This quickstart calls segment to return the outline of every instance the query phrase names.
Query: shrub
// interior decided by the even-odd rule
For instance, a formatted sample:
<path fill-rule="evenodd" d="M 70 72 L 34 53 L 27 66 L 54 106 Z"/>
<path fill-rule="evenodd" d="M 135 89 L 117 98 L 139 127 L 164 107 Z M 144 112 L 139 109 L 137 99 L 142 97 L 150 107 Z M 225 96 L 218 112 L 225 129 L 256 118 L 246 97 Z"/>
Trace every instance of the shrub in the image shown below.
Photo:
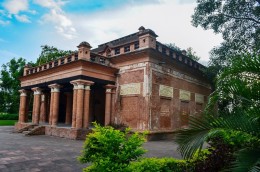
<path fill-rule="evenodd" d="M 256 143 L 257 138 L 255 138 L 248 134 L 240 132 L 241 131 L 223 130 L 219 130 L 218 132 L 214 132 L 213 134 L 209 136 L 207 140 L 210 145 L 210 148 L 203 150 L 200 152 L 196 152 L 196 153 L 190 161 L 191 164 L 193 164 L 195 172 L 217 172 L 228 167 L 230 167 L 231 163 L 235 160 L 234 155 L 233 157 L 234 152 L 246 146 Z"/>
<path fill-rule="evenodd" d="M 18 120 L 18 114 L 12 114 L 4 113 L 0 113 L 0 120 Z"/>
<path fill-rule="evenodd" d="M 185 172 L 192 171 L 191 166 L 184 160 L 177 160 L 173 158 L 144 158 L 140 160 L 135 162 L 133 162 L 131 163 L 127 171 L 132 172 L 174 172 Z"/>
<path fill-rule="evenodd" d="M 219 130 L 218 132 L 214 132 L 213 134 L 209 136 L 207 140 L 210 145 L 210 148 L 202 150 L 201 152 L 196 152 L 192 159 L 190 161 L 191 164 L 193 164 L 195 172 L 208 172 L 206 171 L 216 172 L 221 170 L 231 165 L 231 163 L 234 159 L 233 153 L 237 150 L 241 148 L 254 142 L 254 138 L 250 135 L 238 131 L 226 130 Z"/>
<path fill-rule="evenodd" d="M 246 133 L 238 131 L 228 130 L 220 130 L 209 137 L 208 140 L 211 146 L 213 146 L 213 147 L 217 145 L 221 142 L 223 144 L 225 144 L 229 146 L 233 149 L 236 150 L 250 144 L 254 143 L 257 139 Z"/>
<path fill-rule="evenodd" d="M 125 171 L 131 161 L 137 160 L 141 155 L 145 153 L 145 150 L 141 147 L 145 140 L 145 134 L 134 133 L 132 134 L 129 133 L 130 129 L 128 128 L 123 132 L 115 129 L 109 126 L 105 127 L 102 127 L 96 123 L 94 123 L 95 128 L 93 128 L 93 132 L 88 135 L 84 144 L 82 154 L 78 159 L 82 163 L 86 163 L 91 162 L 92 164 L 91 166 L 84 169 L 84 171 L 98 172 L 103 171 Z"/>

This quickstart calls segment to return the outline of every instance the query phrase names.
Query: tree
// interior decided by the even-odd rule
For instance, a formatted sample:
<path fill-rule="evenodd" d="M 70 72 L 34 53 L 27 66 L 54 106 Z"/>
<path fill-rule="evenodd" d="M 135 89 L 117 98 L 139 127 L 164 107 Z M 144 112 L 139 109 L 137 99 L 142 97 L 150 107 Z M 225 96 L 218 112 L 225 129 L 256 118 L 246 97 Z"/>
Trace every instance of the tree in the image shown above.
<path fill-rule="evenodd" d="M 181 48 L 176 45 L 174 44 L 176 43 L 168 43 L 170 44 L 165 44 L 166 46 L 178 52 L 181 52 Z"/>
<path fill-rule="evenodd" d="M 46 63 L 50 61 L 55 60 L 63 56 L 69 55 L 70 54 L 74 52 L 69 50 L 69 51 L 57 49 L 56 47 L 46 45 L 42 45 L 41 47 L 42 49 L 41 54 L 40 54 L 38 59 L 37 60 L 36 65 L 40 65 L 44 63 Z"/>
<path fill-rule="evenodd" d="M 230 67 L 225 69 L 217 78 L 216 89 L 212 94 L 209 100 L 205 114 L 201 119 L 191 117 L 190 123 L 190 127 L 187 129 L 180 130 L 177 137 L 177 142 L 180 146 L 180 151 L 185 158 L 191 158 L 198 149 L 201 150 L 204 143 L 212 138 L 212 136 L 220 135 L 222 132 L 227 133 L 228 137 L 235 133 L 240 145 L 235 145 L 234 151 L 232 154 L 236 160 L 231 164 L 231 168 L 235 171 L 260 171 L 260 94 L 259 90 L 260 86 L 260 55 L 256 54 L 252 55 L 248 54 L 247 55 L 243 55 L 234 58 L 235 60 L 231 62 Z M 216 103 L 222 103 L 227 102 L 224 110 L 219 110 L 217 116 L 216 116 L 212 110 Z"/>
<path fill-rule="evenodd" d="M 2 81 L 0 84 L 0 111 L 3 111 L 11 113 L 17 113 L 19 109 L 19 105 L 20 95 L 18 91 L 20 87 L 20 84 L 19 77 L 22 76 L 23 72 L 24 65 L 26 64 L 26 60 L 22 58 L 17 59 L 13 58 L 6 64 L 2 65 L 2 69 L 0 75 L 0 80 Z"/>
<path fill-rule="evenodd" d="M 196 61 L 199 61 L 200 57 L 196 55 L 196 53 L 193 49 L 192 47 L 188 47 L 187 50 L 187 56 Z"/>
<path fill-rule="evenodd" d="M 221 33 L 223 37 L 224 41 L 220 46 L 216 47 L 211 51 L 211 55 L 210 64 L 213 65 L 225 66 L 229 66 L 236 54 L 240 54 L 246 52 L 255 52 L 260 53 L 260 0 L 198 0 L 198 4 L 192 17 L 192 22 L 195 27 L 201 26 L 205 29 L 212 29 L 216 33 Z"/>

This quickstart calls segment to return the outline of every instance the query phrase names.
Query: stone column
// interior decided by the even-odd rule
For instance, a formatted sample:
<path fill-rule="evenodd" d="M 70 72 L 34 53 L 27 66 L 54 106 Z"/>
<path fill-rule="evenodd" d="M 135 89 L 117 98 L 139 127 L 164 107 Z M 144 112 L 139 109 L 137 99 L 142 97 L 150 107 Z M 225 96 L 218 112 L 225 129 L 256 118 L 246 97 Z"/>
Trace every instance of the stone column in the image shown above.
<path fill-rule="evenodd" d="M 77 108 L 76 110 L 77 106 L 77 88 L 78 90 L 77 84 L 72 81 L 73 82 L 69 82 L 74 85 L 73 92 L 73 99 L 72 114 L 72 128 L 75 128 L 76 126 L 76 116 Z"/>
<path fill-rule="evenodd" d="M 89 119 L 89 99 L 90 93 L 89 95 L 90 88 L 89 86 L 93 84 L 93 82 L 79 79 L 80 80 L 76 80 L 69 82 L 74 85 L 74 89 L 73 108 L 73 116 L 75 116 L 75 124 L 71 126 L 74 127 L 77 129 L 81 129 L 84 125 L 85 129 L 88 125 Z M 85 86 L 87 86 L 87 89 L 85 94 L 85 92 Z M 86 98 L 85 96 L 86 95 Z M 72 121 L 73 123 L 73 120 Z"/>
<path fill-rule="evenodd" d="M 83 107 L 84 103 L 84 84 L 82 83 L 76 83 L 78 84 L 77 95 L 77 106 L 76 110 L 77 108 L 76 113 L 76 128 L 78 129 L 82 128 L 83 124 L 83 111 L 84 105 Z"/>
<path fill-rule="evenodd" d="M 46 100 L 46 95 L 44 92 L 41 96 L 41 100 L 40 113 L 40 122 L 41 122 L 45 123 L 46 121 L 47 110 L 46 108 L 47 102 L 46 104 L 47 100 L 46 102 L 47 98 Z"/>
<path fill-rule="evenodd" d="M 32 123 L 34 123 L 34 119 L 36 118 L 34 118 L 35 110 L 35 97 L 33 95 L 33 101 L 32 114 Z M 33 93 L 34 95 L 34 92 Z"/>
<path fill-rule="evenodd" d="M 50 105 L 49 110 L 49 125 L 52 125 L 52 121 L 53 111 L 53 100 L 54 96 L 53 92 L 53 88 L 49 86 L 51 88 L 50 99 L 49 107 Z"/>
<path fill-rule="evenodd" d="M 62 87 L 58 84 L 53 84 L 48 86 L 52 88 L 52 94 L 53 98 L 52 101 L 53 99 L 52 107 L 52 111 L 51 120 L 52 126 L 56 126 L 58 122 L 59 110 L 60 89 Z"/>
<path fill-rule="evenodd" d="M 24 90 L 19 90 L 20 94 L 20 100 L 19 115 L 19 123 L 23 123 L 26 122 L 26 115 L 27 115 L 29 114 L 26 114 L 27 102 L 27 91 L 23 89 Z"/>
<path fill-rule="evenodd" d="M 38 87 L 33 88 L 32 89 L 34 92 L 34 101 L 33 108 L 34 106 L 33 110 L 34 109 L 32 116 L 33 119 L 32 120 L 33 124 L 39 124 L 40 113 L 40 109 L 41 93 L 41 89 Z"/>
<path fill-rule="evenodd" d="M 111 96 L 111 123 L 115 123 L 115 102 L 116 90 L 114 89 L 112 89 Z"/>
<path fill-rule="evenodd" d="M 112 89 L 116 87 L 113 85 L 107 85 L 105 86 L 106 90 L 106 94 L 105 107 L 105 125 L 108 125 L 111 121 L 111 97 Z"/>
<path fill-rule="evenodd" d="M 65 124 L 71 124 L 72 118 L 72 93 L 66 93 L 66 115 Z"/>
<path fill-rule="evenodd" d="M 90 118 L 89 114 L 90 116 L 89 112 L 90 108 L 89 110 L 90 98 L 90 86 L 94 84 L 94 82 L 88 81 L 89 82 L 84 84 L 86 84 L 85 88 L 84 103 L 84 109 L 83 124 L 83 128 L 88 128 L 89 126 L 89 119 Z"/>

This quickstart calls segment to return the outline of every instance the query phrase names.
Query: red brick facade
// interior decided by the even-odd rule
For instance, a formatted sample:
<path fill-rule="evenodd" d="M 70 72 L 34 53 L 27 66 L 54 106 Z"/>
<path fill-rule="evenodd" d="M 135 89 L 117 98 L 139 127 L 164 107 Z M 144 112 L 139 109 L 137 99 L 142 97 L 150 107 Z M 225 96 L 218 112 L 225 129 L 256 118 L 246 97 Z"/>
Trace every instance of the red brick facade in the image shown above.
<path fill-rule="evenodd" d="M 138 32 L 127 36 L 98 46 L 98 48 L 91 50 L 91 46 L 86 42 L 82 42 L 78 47 L 78 52 L 66 57 L 62 57 L 55 61 L 50 62 L 34 68 L 26 66 L 24 71 L 24 75 L 21 79 L 21 95 L 19 115 L 19 122 L 16 126 L 17 130 L 28 125 L 28 113 L 32 110 L 32 123 L 36 125 L 45 125 L 45 134 L 74 139 L 82 138 L 85 134 L 89 132 L 93 122 L 96 121 L 102 125 L 117 124 L 125 124 L 135 130 L 142 131 L 147 130 L 151 133 L 169 133 L 188 125 L 189 116 L 198 115 L 203 108 L 211 91 L 209 83 L 203 76 L 201 70 L 205 67 L 183 54 L 167 47 L 155 40 L 157 36 L 152 30 L 141 27 Z M 29 105 L 29 97 L 33 98 L 33 109 L 28 109 Z"/>

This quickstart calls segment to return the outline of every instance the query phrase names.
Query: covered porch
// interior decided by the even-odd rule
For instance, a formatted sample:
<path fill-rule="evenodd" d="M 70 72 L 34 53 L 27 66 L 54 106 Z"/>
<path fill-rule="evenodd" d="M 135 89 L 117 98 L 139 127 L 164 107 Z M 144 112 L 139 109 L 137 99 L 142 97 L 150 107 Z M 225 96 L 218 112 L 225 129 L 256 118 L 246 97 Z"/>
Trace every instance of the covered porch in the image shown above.
<path fill-rule="evenodd" d="M 116 74 L 119 70 L 111 65 L 108 59 L 96 60 L 102 58 L 95 54 L 91 54 L 89 45 L 85 44 L 80 44 L 78 54 L 62 58 L 56 61 L 33 68 L 29 68 L 25 67 L 24 75 L 21 79 L 20 101 L 19 116 L 19 120 L 16 126 L 16 130 L 19 130 L 30 125 L 37 126 L 45 126 L 45 135 L 50 135 L 75 139 L 84 137 L 90 130 L 94 121 L 102 125 L 108 125 L 111 121 L 111 116 L 114 112 L 114 104 L 116 88 Z M 31 121 L 28 120 L 29 111 L 31 111 L 32 117 Z M 28 100 L 31 96 L 31 101 Z"/>

